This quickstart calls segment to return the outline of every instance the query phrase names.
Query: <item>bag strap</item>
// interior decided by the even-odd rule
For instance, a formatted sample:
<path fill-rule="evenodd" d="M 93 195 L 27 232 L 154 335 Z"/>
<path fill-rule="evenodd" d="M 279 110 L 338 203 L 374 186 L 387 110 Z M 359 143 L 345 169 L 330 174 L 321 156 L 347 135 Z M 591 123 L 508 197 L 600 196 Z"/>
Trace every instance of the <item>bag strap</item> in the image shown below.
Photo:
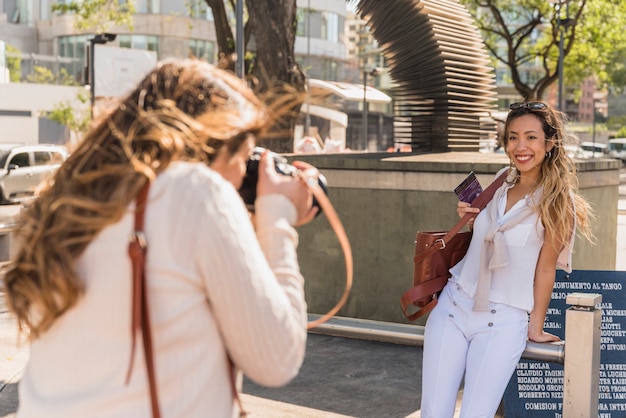
<path fill-rule="evenodd" d="M 419 255 L 415 257 L 415 261 L 418 261 L 431 255 L 437 250 L 443 249 L 446 245 L 467 223 L 470 219 L 477 214 L 472 213 L 466 213 L 448 232 L 444 237 L 436 241 L 434 245 Z M 503 184 L 508 174 L 508 170 L 506 170 L 497 178 L 481 193 L 471 202 L 471 207 L 478 208 L 481 210 L 485 208 L 494 195 L 496 190 Z"/>
<path fill-rule="evenodd" d="M 442 276 L 414 286 L 403 293 L 400 302 L 403 313 L 408 320 L 413 321 L 431 311 L 437 303 L 434 299 L 430 301 L 424 306 L 412 314 L 407 311 L 408 307 L 416 301 L 430 295 L 434 294 L 444 286 L 448 279 L 448 276 Z M 437 251 L 444 249 L 447 244 L 475 214 L 471 213 L 466 213 L 457 223 L 444 237 L 436 241 L 436 243 L 418 254 L 414 258 L 414 263 L 419 262 L 431 256 Z M 478 196 L 472 201 L 471 206 L 476 207 L 482 210 L 494 196 L 495 192 L 504 182 L 508 174 L 508 169 L 497 178 Z"/>
<path fill-rule="evenodd" d="M 152 418 L 160 418 L 160 411 L 159 407 L 152 344 L 152 340 L 147 295 L 145 271 L 145 259 L 147 251 L 147 244 L 144 232 L 144 222 L 146 203 L 150 185 L 148 180 L 140 191 L 136 201 L 134 231 L 131 237 L 128 250 L 132 263 L 133 276 L 132 295 L 131 328 L 132 341 L 130 362 L 126 380 L 127 385 L 130 380 L 134 358 L 137 332 L 141 331 L 148 379 L 152 414 Z"/>

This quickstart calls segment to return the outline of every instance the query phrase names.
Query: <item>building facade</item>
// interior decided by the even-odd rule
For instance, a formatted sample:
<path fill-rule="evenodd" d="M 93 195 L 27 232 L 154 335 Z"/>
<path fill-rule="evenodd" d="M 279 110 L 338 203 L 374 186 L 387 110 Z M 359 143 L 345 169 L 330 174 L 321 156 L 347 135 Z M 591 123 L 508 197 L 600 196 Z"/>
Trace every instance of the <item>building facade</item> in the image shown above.
<path fill-rule="evenodd" d="M 158 59 L 196 57 L 215 64 L 218 55 L 215 28 L 211 11 L 204 0 L 137 0 L 131 26 L 110 26 L 104 30 L 85 30 L 77 29 L 74 15 L 52 12 L 52 0 L 0 0 L 0 40 L 5 45 L 1 52 L 5 60 L 0 62 L 1 71 L 0 83 L 10 81 L 5 75 L 8 68 L 17 61 L 20 74 L 11 74 L 10 80 L 14 82 L 31 81 L 38 67 L 44 67 L 54 74 L 66 74 L 72 77 L 80 84 L 87 84 L 89 78 L 86 72 L 88 57 L 88 47 L 96 32 L 104 32 L 117 35 L 106 45 L 117 47 L 152 51 L 156 53 Z M 344 0 L 298 0 L 298 20 L 295 55 L 309 77 L 335 81 L 346 79 L 347 59 L 345 41 L 346 4 Z M 26 111 L 31 114 L 44 114 L 47 109 L 41 109 L 35 96 L 29 109 L 0 109 L 0 128 L 2 124 L 2 112 Z M 231 2 L 226 2 L 228 15 L 234 33 L 236 18 L 235 13 L 230 6 Z"/>

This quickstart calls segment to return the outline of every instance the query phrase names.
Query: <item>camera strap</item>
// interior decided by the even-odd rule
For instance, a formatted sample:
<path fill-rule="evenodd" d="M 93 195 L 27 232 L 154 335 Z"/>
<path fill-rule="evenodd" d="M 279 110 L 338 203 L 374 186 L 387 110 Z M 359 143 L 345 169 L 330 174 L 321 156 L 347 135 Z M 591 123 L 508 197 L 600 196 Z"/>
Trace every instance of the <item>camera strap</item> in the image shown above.
<path fill-rule="evenodd" d="M 341 297 L 335 306 L 325 314 L 319 318 L 307 324 L 307 329 L 312 329 L 326 322 L 334 316 L 343 306 L 347 300 L 352 286 L 353 278 L 353 261 L 351 247 L 342 223 L 332 204 L 324 191 L 319 185 L 317 176 L 312 176 L 307 174 L 308 169 L 297 173 L 311 191 L 318 202 L 329 223 L 336 235 L 343 252 L 344 256 L 346 271 L 346 282 L 344 291 Z"/>

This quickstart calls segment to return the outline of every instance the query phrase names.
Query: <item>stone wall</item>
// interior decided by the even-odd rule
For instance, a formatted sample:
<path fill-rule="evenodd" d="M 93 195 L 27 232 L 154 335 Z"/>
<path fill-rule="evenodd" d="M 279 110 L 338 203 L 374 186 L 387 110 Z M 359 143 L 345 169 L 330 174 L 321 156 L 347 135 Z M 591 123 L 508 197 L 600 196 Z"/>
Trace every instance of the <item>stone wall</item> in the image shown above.
<path fill-rule="evenodd" d="M 484 154 L 476 152 L 451 152 L 449 153 L 415 155 L 382 153 L 377 154 L 305 155 L 289 157 L 309 162 L 319 168 L 329 182 L 329 196 L 341 218 L 351 243 L 354 260 L 354 282 L 351 294 L 339 316 L 403 323 L 407 322 L 399 308 L 399 298 L 412 284 L 414 242 L 416 230 L 443 230 L 451 228 L 458 219 L 456 208 L 457 198 L 452 189 L 470 172 L 474 170 L 483 188 L 488 185 L 498 170 L 508 164 L 508 160 L 503 154 Z M 580 238 L 576 241 L 573 268 L 577 270 L 614 270 L 616 259 L 616 228 L 620 162 L 616 160 L 600 159 L 592 161 L 578 161 L 577 166 L 581 192 L 588 200 L 598 215 L 593 227 L 598 245 L 593 245 Z M 321 217 L 299 229 L 300 237 L 298 252 L 303 274 L 306 280 L 306 293 L 310 312 L 321 314 L 332 308 L 341 295 L 345 284 L 345 268 L 343 256 L 337 240 L 325 217 Z"/>

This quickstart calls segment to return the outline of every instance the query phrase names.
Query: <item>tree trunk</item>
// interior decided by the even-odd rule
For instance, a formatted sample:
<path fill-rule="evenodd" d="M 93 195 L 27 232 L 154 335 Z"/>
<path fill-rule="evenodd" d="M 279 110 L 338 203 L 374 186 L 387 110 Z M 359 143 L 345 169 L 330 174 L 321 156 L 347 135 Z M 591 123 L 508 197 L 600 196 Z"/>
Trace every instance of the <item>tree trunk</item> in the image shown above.
<path fill-rule="evenodd" d="M 256 47 L 256 57 L 251 71 L 257 83 L 256 90 L 263 95 L 268 92 L 277 92 L 274 97 L 270 96 L 267 100 L 271 104 L 284 99 L 284 94 L 293 94 L 294 98 L 299 94 L 302 98 L 305 87 L 305 77 L 295 59 L 294 49 L 296 32 L 296 0 L 247 0 L 246 4 L 248 9 L 249 19 Z M 292 106 L 288 116 L 279 120 L 273 133 L 273 137 L 262 144 L 276 152 L 293 152 L 293 129 L 300 107 L 301 101 Z"/>
<path fill-rule="evenodd" d="M 228 21 L 225 5 L 223 0 L 206 0 L 207 5 L 211 8 L 213 14 L 218 48 L 218 58 L 220 67 L 234 72 L 235 68 L 234 54 L 236 53 L 236 45 L 234 37 Z"/>

